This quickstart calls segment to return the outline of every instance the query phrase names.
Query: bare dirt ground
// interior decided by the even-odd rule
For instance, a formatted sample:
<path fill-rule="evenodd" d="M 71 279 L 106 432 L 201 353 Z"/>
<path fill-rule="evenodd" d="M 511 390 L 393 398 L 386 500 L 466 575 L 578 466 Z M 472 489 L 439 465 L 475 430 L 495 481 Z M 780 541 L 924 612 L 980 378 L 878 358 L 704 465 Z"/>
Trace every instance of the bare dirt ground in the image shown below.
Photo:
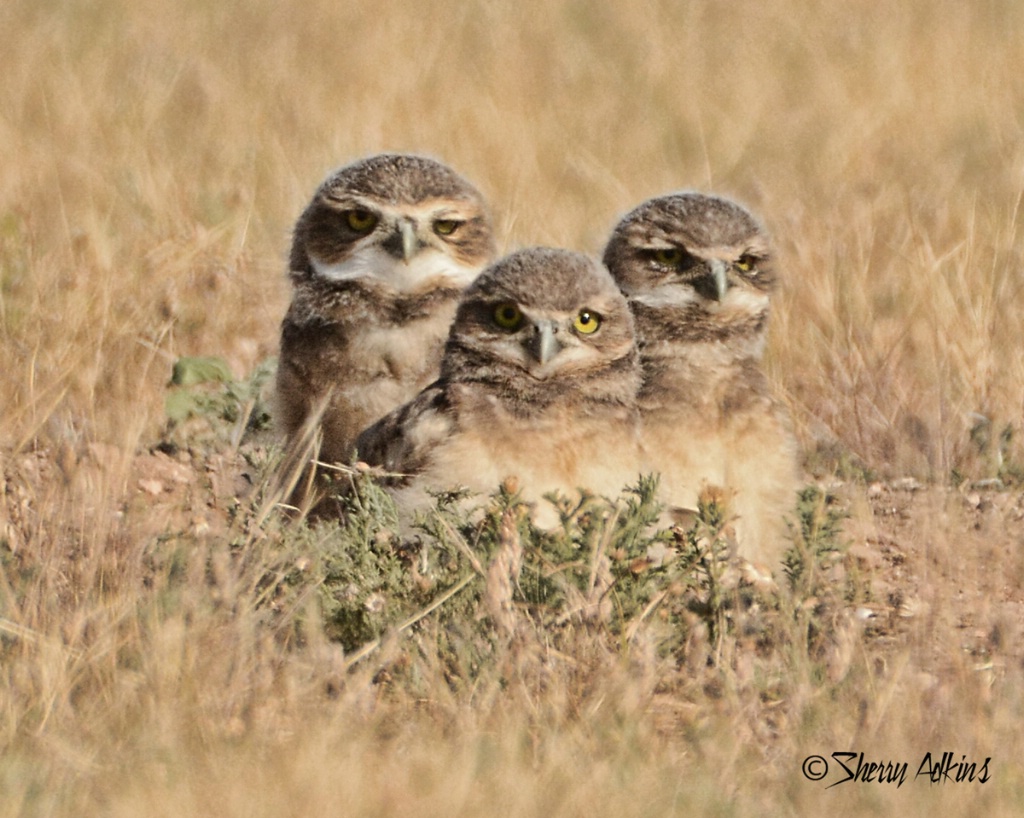
<path fill-rule="evenodd" d="M 909 479 L 886 483 L 846 486 L 843 490 L 854 512 L 846 527 L 852 557 L 869 576 L 873 600 L 869 630 L 882 639 L 896 639 L 926 629 L 935 670 L 944 666 L 953 651 L 966 651 L 975 661 L 978 672 L 998 674 L 1006 662 L 1024 662 L 1024 643 L 1019 639 L 1024 625 L 1024 591 L 1021 586 L 1024 561 L 1024 495 L 1018 490 L 1002 490 L 992 487 L 959 489 L 924 485 Z"/>

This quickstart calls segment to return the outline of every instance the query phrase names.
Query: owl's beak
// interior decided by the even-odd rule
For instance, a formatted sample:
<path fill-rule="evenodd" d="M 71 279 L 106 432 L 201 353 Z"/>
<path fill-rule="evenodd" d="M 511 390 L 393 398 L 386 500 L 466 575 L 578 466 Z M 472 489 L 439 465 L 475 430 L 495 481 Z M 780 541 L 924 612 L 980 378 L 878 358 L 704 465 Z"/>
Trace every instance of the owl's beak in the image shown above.
<path fill-rule="evenodd" d="M 547 363 L 562 349 L 563 345 L 557 333 L 557 329 L 554 322 L 539 320 L 534 325 L 534 330 L 527 340 L 525 345 L 529 353 L 542 365 Z"/>
<path fill-rule="evenodd" d="M 711 295 L 715 300 L 720 302 L 724 299 L 729 287 L 727 276 L 727 267 L 724 261 L 717 259 L 712 259 L 709 261 L 710 269 L 710 277 L 713 283 L 714 287 L 713 291 Z"/>
<path fill-rule="evenodd" d="M 416 234 L 413 222 L 407 219 L 400 219 L 393 232 L 388 234 L 382 244 L 383 249 L 396 258 L 400 258 L 407 266 L 422 247 Z"/>
<path fill-rule="evenodd" d="M 399 224 L 399 228 L 401 236 L 401 240 L 402 256 L 405 264 L 408 264 L 419 250 L 419 242 L 413 226 L 411 222 L 403 219 Z"/>

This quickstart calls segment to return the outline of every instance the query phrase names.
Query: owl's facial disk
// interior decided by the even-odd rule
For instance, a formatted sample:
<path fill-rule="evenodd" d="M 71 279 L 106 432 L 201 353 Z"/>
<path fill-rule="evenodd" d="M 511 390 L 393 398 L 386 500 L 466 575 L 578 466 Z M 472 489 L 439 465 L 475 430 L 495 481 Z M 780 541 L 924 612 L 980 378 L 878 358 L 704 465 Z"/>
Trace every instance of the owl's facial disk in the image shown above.
<path fill-rule="evenodd" d="M 474 254 L 466 252 L 461 242 L 467 224 L 480 215 L 470 208 L 461 209 L 449 203 L 424 203 L 399 209 L 353 200 L 337 201 L 331 200 L 320 222 L 310 227 L 307 243 L 310 264 L 316 276 L 330 281 L 371 280 L 400 292 L 413 292 L 434 286 L 465 287 L 475 279 L 487 257 L 477 259 Z"/>
<path fill-rule="evenodd" d="M 665 242 L 634 247 L 632 271 L 628 276 L 620 276 L 620 285 L 628 298 L 653 306 L 675 307 L 698 303 L 710 313 L 741 306 L 751 307 L 767 303 L 769 279 L 761 276 L 768 262 L 767 257 L 753 252 L 739 252 L 731 247 L 692 254 L 683 247 Z"/>
<path fill-rule="evenodd" d="M 513 364 L 535 378 L 541 380 L 589 368 L 605 358 L 597 345 L 604 340 L 601 335 L 603 317 L 595 310 L 584 308 L 572 314 L 561 311 L 521 308 L 516 302 L 501 302 L 484 309 L 482 333 L 493 355 Z"/>
<path fill-rule="evenodd" d="M 588 368 L 598 361 L 600 355 L 591 344 L 577 336 L 572 328 L 572 317 L 558 316 L 536 316 L 528 319 L 525 325 L 516 336 L 518 358 L 521 366 L 529 375 L 539 380 L 544 380 Z"/>

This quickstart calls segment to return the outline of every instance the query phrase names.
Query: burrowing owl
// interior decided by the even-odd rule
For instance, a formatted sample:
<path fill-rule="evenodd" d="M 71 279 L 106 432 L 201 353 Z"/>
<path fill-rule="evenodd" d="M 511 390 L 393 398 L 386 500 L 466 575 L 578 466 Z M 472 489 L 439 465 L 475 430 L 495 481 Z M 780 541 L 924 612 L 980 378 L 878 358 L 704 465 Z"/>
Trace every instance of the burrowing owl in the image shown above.
<path fill-rule="evenodd" d="M 792 509 L 798 484 L 795 443 L 787 411 L 772 395 L 760 365 L 765 343 L 770 298 L 776 279 L 768 239 L 762 227 L 745 209 L 727 199 L 694 193 L 683 193 L 651 199 L 630 212 L 616 225 L 604 253 L 604 261 L 628 299 L 635 318 L 644 379 L 638 398 L 643 427 L 642 444 L 646 469 L 661 472 L 664 496 L 673 507 L 694 509 L 702 482 L 735 490 L 733 503 L 740 554 L 750 560 L 777 566 L 787 545 L 783 515 Z"/>
<path fill-rule="evenodd" d="M 513 253 L 489 267 L 463 295 L 446 345 L 439 381 L 365 431 L 356 442 L 361 459 L 409 477 L 394 492 L 400 509 L 407 512 L 426 501 L 426 490 L 464 486 L 476 492 L 491 492 L 509 475 L 518 477 L 524 499 L 534 502 L 553 489 L 571 496 L 579 487 L 613 498 L 639 474 L 638 421 L 635 400 L 641 377 L 631 316 L 625 300 L 606 269 L 590 257 L 565 250 L 534 248 Z M 552 507 L 540 506 L 535 518 L 541 526 L 554 523 Z"/>
<path fill-rule="evenodd" d="M 463 178 L 440 162 L 414 155 L 382 154 L 345 166 L 324 180 L 295 226 L 290 262 L 293 299 L 283 323 L 277 385 L 278 409 L 283 430 L 293 443 L 318 422 L 323 432 L 319 458 L 329 461 L 348 461 L 356 435 L 369 424 L 412 397 L 437 377 L 443 347 L 460 293 L 496 254 L 491 223 L 482 195 Z"/>

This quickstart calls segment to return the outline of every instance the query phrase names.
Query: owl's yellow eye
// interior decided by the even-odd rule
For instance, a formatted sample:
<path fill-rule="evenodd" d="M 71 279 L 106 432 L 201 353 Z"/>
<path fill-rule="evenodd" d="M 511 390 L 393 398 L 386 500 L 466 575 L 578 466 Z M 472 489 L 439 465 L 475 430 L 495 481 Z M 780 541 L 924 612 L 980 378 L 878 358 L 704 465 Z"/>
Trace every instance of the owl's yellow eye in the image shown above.
<path fill-rule="evenodd" d="M 378 217 L 373 213 L 369 211 L 360 209 L 346 211 L 346 221 L 349 227 L 354 231 L 358 233 L 369 233 L 377 225 Z"/>
<path fill-rule="evenodd" d="M 601 323 L 601 317 L 596 313 L 586 309 L 582 309 L 574 320 L 574 326 L 577 331 L 583 334 L 588 335 L 594 333 L 599 327 Z"/>
<path fill-rule="evenodd" d="M 495 323 L 500 327 L 507 330 L 515 330 L 522 322 L 523 317 L 521 312 L 516 304 L 510 302 L 506 302 L 498 305 L 494 310 L 493 315 Z"/>
<path fill-rule="evenodd" d="M 453 235 L 461 225 L 462 222 L 452 219 L 439 219 L 434 222 L 433 229 L 438 235 L 445 236 Z"/>
<path fill-rule="evenodd" d="M 682 249 L 675 247 L 669 248 L 658 248 L 653 251 L 653 258 L 658 263 L 667 266 L 677 266 L 682 262 L 684 255 Z"/>
<path fill-rule="evenodd" d="M 741 272 L 749 272 L 755 269 L 757 262 L 757 258 L 749 254 L 743 254 L 739 258 L 735 263 L 735 265 Z"/>

